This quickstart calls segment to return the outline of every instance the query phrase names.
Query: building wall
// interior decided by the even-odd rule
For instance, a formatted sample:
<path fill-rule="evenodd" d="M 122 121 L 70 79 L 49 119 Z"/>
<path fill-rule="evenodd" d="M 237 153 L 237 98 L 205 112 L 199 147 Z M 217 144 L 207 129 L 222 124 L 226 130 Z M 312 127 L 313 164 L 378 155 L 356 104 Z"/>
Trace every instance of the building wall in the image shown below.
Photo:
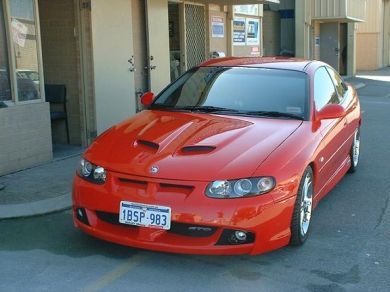
<path fill-rule="evenodd" d="M 320 22 L 316 21 L 314 21 L 313 24 L 313 39 L 312 43 L 313 59 L 318 60 L 320 60 Z M 316 43 L 316 40 L 319 40 L 319 43 Z"/>
<path fill-rule="evenodd" d="M 81 124 L 80 109 L 81 105 L 80 96 L 80 69 L 79 48 L 75 31 L 76 24 L 74 2 L 73 0 L 40 0 L 39 3 L 43 62 L 45 83 L 48 84 L 65 84 L 67 89 L 67 104 L 70 138 L 70 144 L 81 144 Z M 53 131 L 53 141 L 56 143 L 66 143 L 66 138 L 65 123 L 61 121 L 57 121 L 52 123 Z"/>
<path fill-rule="evenodd" d="M 228 51 L 227 40 L 228 42 L 227 31 L 226 14 L 221 6 L 217 5 L 209 5 L 209 10 L 208 14 L 209 14 L 208 20 L 209 28 L 209 51 L 212 52 L 214 51 L 221 52 L 225 53 L 225 55 L 228 55 L 227 49 Z M 212 37 L 212 25 L 213 17 L 218 19 L 222 19 L 224 27 L 224 37 Z"/>
<path fill-rule="evenodd" d="M 382 47 L 383 49 L 383 0 L 370 0 L 367 6 L 366 13 L 366 21 L 357 25 L 357 45 L 356 49 L 357 57 L 357 70 L 372 70 L 377 69 L 382 66 L 383 56 Z"/>
<path fill-rule="evenodd" d="M 52 160 L 52 153 L 51 134 L 49 112 L 49 103 L 32 103 L 30 104 L 23 104 L 0 109 L 0 143 L 1 147 L 0 156 L 0 175 L 2 175 L 46 162 Z"/>
<path fill-rule="evenodd" d="M 385 2 L 384 11 L 384 37 L 384 53 L 383 60 L 384 66 L 390 66 L 390 0 L 386 0 Z"/>

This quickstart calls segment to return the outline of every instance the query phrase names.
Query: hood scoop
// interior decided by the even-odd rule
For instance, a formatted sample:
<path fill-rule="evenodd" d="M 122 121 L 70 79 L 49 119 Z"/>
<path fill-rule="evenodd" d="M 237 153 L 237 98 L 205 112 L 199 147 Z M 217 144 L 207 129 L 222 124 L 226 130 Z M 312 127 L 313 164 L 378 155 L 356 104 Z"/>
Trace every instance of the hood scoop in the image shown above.
<path fill-rule="evenodd" d="M 159 148 L 159 144 L 149 141 L 145 140 L 137 140 L 136 143 L 136 145 L 140 145 L 146 147 L 155 151 L 157 151 Z"/>
<path fill-rule="evenodd" d="M 214 146 L 202 146 L 198 145 L 196 146 L 186 146 L 181 149 L 184 154 L 205 154 L 211 152 L 217 148 Z"/>

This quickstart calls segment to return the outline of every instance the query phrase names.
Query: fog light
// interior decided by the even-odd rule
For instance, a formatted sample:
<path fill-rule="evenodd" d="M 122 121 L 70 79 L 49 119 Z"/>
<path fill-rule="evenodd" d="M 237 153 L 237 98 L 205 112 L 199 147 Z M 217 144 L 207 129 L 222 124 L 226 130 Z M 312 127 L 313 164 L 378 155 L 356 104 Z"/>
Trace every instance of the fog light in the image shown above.
<path fill-rule="evenodd" d="M 224 229 L 216 245 L 236 245 L 249 244 L 254 242 L 255 240 L 255 234 L 251 232 L 247 231 L 237 230 L 228 229 Z"/>
<path fill-rule="evenodd" d="M 77 208 L 76 211 L 76 216 L 79 221 L 87 225 L 90 225 L 89 222 L 86 212 L 84 208 Z"/>
<path fill-rule="evenodd" d="M 247 236 L 246 232 L 242 231 L 235 231 L 235 236 L 237 240 L 241 242 L 246 241 L 247 237 Z"/>

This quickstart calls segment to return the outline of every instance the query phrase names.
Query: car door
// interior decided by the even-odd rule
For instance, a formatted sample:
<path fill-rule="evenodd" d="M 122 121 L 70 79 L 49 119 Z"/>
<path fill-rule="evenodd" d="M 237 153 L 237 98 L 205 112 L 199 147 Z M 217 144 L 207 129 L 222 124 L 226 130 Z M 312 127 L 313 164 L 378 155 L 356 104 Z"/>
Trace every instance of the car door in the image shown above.
<path fill-rule="evenodd" d="M 321 195 L 321 191 L 340 168 L 345 157 L 342 151 L 342 146 L 344 138 L 345 117 L 340 118 L 321 120 L 318 130 L 321 132 L 322 140 L 319 146 L 316 158 L 318 167 L 319 165 L 319 175 L 317 181 L 317 193 Z M 314 79 L 314 98 L 315 110 L 318 112 L 324 107 L 329 104 L 340 104 L 340 99 L 333 82 L 328 72 L 325 67 L 321 67 L 315 72 Z"/>
<path fill-rule="evenodd" d="M 326 67 L 330 75 L 340 99 L 340 104 L 345 108 L 346 112 L 345 121 L 345 125 L 342 131 L 343 141 L 343 147 L 341 151 L 344 153 L 345 158 L 349 153 L 352 145 L 354 132 L 358 126 L 358 122 L 357 115 L 355 110 L 357 106 L 357 101 L 352 89 L 347 87 L 338 73 L 331 67 Z"/>

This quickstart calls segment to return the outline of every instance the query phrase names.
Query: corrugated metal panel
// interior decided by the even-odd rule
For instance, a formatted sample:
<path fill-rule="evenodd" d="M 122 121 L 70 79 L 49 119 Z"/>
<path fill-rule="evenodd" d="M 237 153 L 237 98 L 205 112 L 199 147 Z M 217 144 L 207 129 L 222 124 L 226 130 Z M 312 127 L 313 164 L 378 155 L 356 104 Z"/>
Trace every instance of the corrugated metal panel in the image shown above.
<path fill-rule="evenodd" d="M 331 20 L 354 21 L 363 21 L 365 18 L 365 14 L 366 0 L 314 0 L 312 8 L 312 18 L 319 20 Z"/>
<path fill-rule="evenodd" d="M 383 1 L 381 0 L 369 0 L 367 4 L 366 15 L 366 21 L 363 23 L 359 23 L 358 26 L 358 32 L 361 33 L 377 33 L 381 31 L 382 27 L 382 17 Z"/>

